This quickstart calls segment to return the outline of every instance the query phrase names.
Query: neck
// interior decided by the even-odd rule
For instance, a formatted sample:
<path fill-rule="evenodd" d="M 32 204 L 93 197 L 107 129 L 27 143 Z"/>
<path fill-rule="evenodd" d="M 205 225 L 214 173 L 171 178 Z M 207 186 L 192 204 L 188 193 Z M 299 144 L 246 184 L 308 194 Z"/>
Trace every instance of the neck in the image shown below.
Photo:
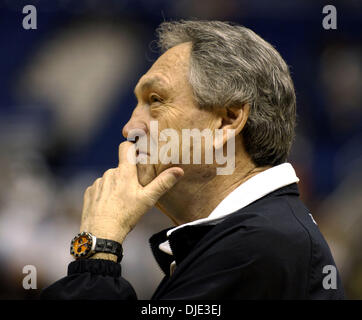
<path fill-rule="evenodd" d="M 205 169 L 202 175 L 186 174 L 178 184 L 157 202 L 157 207 L 171 219 L 176 225 L 180 225 L 186 223 L 209 216 L 210 214 L 223 199 L 240 185 L 255 175 L 269 168 L 270 167 L 256 167 L 248 157 L 238 157 L 235 162 L 235 170 L 232 175 L 216 175 L 215 168 Z"/>

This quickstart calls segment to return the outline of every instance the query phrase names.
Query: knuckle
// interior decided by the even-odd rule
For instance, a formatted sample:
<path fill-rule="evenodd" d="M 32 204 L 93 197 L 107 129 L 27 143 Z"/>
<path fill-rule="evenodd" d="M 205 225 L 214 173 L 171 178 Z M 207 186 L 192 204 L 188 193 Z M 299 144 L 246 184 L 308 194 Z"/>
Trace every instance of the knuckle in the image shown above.
<path fill-rule="evenodd" d="M 151 207 L 156 203 L 158 199 L 156 199 L 156 197 L 152 194 L 151 194 L 148 192 L 143 192 L 142 199 L 143 197 L 143 201 L 142 201 L 146 206 L 147 207 Z"/>
<path fill-rule="evenodd" d="M 113 168 L 109 169 L 105 172 L 103 176 L 104 180 L 109 180 L 114 179 L 114 177 L 118 174 L 119 170 L 118 172 L 117 168 Z"/>
<path fill-rule="evenodd" d="M 173 184 L 172 181 L 171 181 L 165 177 L 163 178 L 165 179 L 161 179 L 159 183 L 160 188 L 162 192 L 164 192 L 168 190 L 172 187 Z"/>
<path fill-rule="evenodd" d="M 105 171 L 103 175 L 104 178 L 108 178 L 113 175 L 114 172 L 113 169 L 109 169 Z"/>
<path fill-rule="evenodd" d="M 97 178 L 89 188 L 89 192 L 92 193 L 97 190 L 101 182 L 102 178 Z"/>
<path fill-rule="evenodd" d="M 90 195 L 91 189 L 90 185 L 89 187 L 87 187 L 83 195 L 83 201 L 85 201 Z"/>
<path fill-rule="evenodd" d="M 162 192 L 168 189 L 168 185 L 166 181 L 164 180 L 166 179 L 161 179 L 158 184 L 160 191 Z"/>

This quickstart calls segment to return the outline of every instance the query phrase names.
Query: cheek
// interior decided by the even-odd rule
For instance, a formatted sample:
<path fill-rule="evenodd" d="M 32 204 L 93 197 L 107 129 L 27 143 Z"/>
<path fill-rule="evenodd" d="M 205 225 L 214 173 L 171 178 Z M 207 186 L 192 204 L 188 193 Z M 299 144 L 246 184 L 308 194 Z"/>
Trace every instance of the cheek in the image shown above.
<path fill-rule="evenodd" d="M 213 130 L 218 128 L 217 123 L 218 123 L 218 119 L 217 115 L 211 112 L 203 110 L 201 110 L 194 115 L 194 118 L 198 119 L 198 125 L 201 130 L 206 129 L 208 129 Z"/>
<path fill-rule="evenodd" d="M 179 136 L 181 136 L 182 128 L 187 128 L 187 126 L 185 126 L 186 122 L 185 115 L 180 109 L 170 105 L 171 106 L 167 106 L 167 111 L 166 111 L 161 115 L 163 116 L 158 117 L 158 123 L 159 133 L 158 131 L 159 136 L 162 131 L 166 129 L 171 129 L 176 131 Z M 168 142 L 161 141 L 160 144 L 164 144 Z"/>
<path fill-rule="evenodd" d="M 201 131 L 205 129 L 209 129 L 213 132 L 216 127 L 216 118 L 212 113 L 194 108 L 183 108 L 173 105 L 164 105 L 166 106 L 156 119 L 158 122 L 158 147 L 159 153 L 161 148 L 168 144 L 167 148 L 178 143 L 179 151 L 179 163 L 181 163 L 182 153 L 188 151 L 192 162 L 193 148 L 193 142 L 188 143 L 184 143 L 184 148 L 188 149 L 183 151 L 182 129 L 198 129 Z M 168 137 L 168 141 L 160 141 L 161 132 L 165 129 L 172 129 L 176 131 L 178 139 L 171 142 L 172 138 Z M 204 149 L 204 138 L 199 142 L 202 144 L 197 146 L 197 148 L 201 148 L 201 154 Z M 168 156 L 172 156 L 169 153 Z"/>

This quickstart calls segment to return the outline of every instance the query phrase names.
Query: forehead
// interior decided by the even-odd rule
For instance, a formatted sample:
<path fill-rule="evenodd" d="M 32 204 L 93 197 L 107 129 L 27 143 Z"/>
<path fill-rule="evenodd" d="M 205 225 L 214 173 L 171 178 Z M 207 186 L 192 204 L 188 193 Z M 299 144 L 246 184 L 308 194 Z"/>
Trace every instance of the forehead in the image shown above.
<path fill-rule="evenodd" d="M 157 85 L 172 87 L 174 87 L 187 82 L 187 78 L 189 67 L 189 61 L 191 49 L 191 43 L 183 43 L 171 48 L 159 57 L 152 66 L 140 79 L 136 87 L 142 89 Z"/>

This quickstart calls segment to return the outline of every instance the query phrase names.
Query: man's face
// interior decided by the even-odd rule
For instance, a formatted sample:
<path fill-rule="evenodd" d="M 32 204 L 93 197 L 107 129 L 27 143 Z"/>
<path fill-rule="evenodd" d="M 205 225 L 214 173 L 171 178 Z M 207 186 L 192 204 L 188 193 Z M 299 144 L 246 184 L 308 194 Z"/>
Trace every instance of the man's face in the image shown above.
<path fill-rule="evenodd" d="M 181 138 L 181 129 L 197 129 L 202 130 L 206 128 L 215 129 L 219 119 L 216 114 L 205 110 L 200 110 L 194 100 L 192 89 L 188 81 L 189 63 L 191 48 L 191 43 L 183 43 L 166 51 L 139 80 L 134 90 L 138 103 L 130 119 L 123 129 L 123 134 L 126 138 L 131 130 L 141 130 L 147 134 L 148 138 L 150 137 L 150 121 L 158 121 L 158 136 L 163 129 L 170 128 L 174 129 Z M 156 177 L 161 172 L 175 164 L 164 164 L 160 162 L 153 164 L 137 164 L 139 181 L 142 185 L 146 185 Z M 166 143 L 158 141 L 158 151 Z M 150 154 L 149 145 L 148 145 L 147 156 L 149 161 Z M 185 173 L 190 170 L 181 165 L 180 167 L 184 168 Z M 151 140 L 158 138 L 151 136 Z M 181 162 L 181 151 L 180 153 L 180 164 Z M 180 150 L 182 143 L 180 140 Z"/>

